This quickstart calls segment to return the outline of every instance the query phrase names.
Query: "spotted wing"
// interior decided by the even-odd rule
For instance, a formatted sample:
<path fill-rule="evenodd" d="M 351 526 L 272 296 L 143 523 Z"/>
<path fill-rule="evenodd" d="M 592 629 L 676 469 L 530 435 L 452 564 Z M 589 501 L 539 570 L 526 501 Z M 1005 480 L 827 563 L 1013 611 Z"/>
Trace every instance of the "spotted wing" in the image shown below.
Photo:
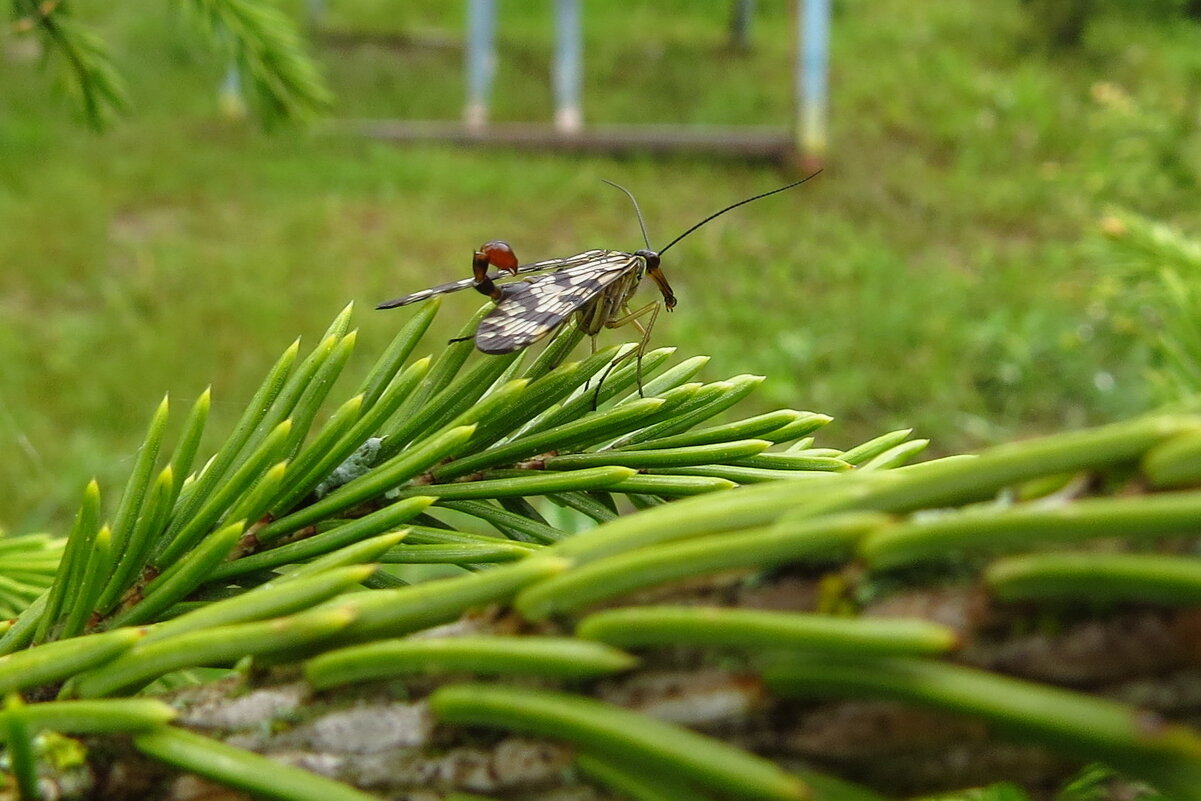
<path fill-rule="evenodd" d="M 468 278 L 426 289 L 393 299 L 377 305 L 376 310 L 395 308 L 426 300 L 434 296 L 456 292 L 474 287 L 474 279 Z M 561 259 L 551 259 L 519 266 L 517 275 L 525 275 L 550 270 L 567 269 L 585 264 L 610 252 L 599 250 L 592 250 Z M 496 282 L 512 276 L 508 272 L 498 272 L 489 275 Z"/>
<path fill-rule="evenodd" d="M 619 251 L 592 251 L 597 254 L 581 264 L 563 269 L 535 280 L 508 285 L 496 308 L 482 320 L 475 334 L 475 344 L 480 351 L 491 354 L 509 353 L 528 346 L 560 325 L 569 315 L 602 292 L 605 288 L 639 266 L 643 257 Z"/>

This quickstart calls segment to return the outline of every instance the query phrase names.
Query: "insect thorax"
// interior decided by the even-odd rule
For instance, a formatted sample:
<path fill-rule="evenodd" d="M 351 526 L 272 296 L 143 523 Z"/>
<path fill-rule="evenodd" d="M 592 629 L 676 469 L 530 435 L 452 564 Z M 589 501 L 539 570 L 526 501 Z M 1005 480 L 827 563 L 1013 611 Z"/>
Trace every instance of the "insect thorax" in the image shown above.
<path fill-rule="evenodd" d="M 611 284 L 576 312 L 577 319 L 581 330 L 584 334 L 592 336 L 600 332 L 608 322 L 622 315 L 623 308 L 634 294 L 646 272 L 647 263 L 644 257 L 636 256 L 636 266 Z"/>

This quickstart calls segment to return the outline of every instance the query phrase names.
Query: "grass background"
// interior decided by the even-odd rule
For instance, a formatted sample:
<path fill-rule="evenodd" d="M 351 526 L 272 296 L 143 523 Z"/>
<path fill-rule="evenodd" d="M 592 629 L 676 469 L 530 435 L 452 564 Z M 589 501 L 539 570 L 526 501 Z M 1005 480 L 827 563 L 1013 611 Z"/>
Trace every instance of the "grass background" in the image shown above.
<path fill-rule="evenodd" d="M 1038 15 L 1016 1 L 882 0 L 876 3 L 836 3 L 832 43 L 831 146 L 825 174 L 799 190 L 739 210 L 708 226 L 664 258 L 681 305 L 660 319 L 653 343 L 713 355 L 708 379 L 748 372 L 770 376 L 753 404 L 814 409 L 838 418 L 825 440 L 845 446 L 890 428 L 913 425 L 943 453 L 1022 435 L 1127 416 L 1144 410 L 1153 317 L 1120 303 L 1125 291 L 1094 246 L 1099 218 L 1111 207 L 1129 208 L 1195 232 L 1201 229 L 1201 27 L 1168 4 L 1102 4 L 1077 48 L 1050 45 Z M 74 120 L 23 40 L 0 40 L 0 528 L 63 528 L 88 477 L 117 493 L 150 411 L 167 390 L 180 414 L 210 381 L 215 389 L 211 431 L 225 432 L 274 356 L 299 332 L 311 341 L 345 302 L 355 300 L 362 351 L 377 352 L 410 312 L 373 313 L 376 301 L 469 274 L 470 251 L 486 238 L 507 238 L 525 262 L 597 247 L 633 249 L 642 245 L 628 202 L 599 179 L 617 180 L 638 194 L 654 242 L 660 245 L 714 209 L 790 179 L 773 167 L 696 159 L 607 159 L 374 143 L 322 130 L 264 132 L 219 114 L 215 91 L 225 67 L 168 4 L 80 4 L 77 11 L 112 44 L 136 105 L 132 115 L 98 137 Z M 759 0 L 750 54 L 726 50 L 727 3 L 591 0 L 585 6 L 587 121 L 785 124 L 791 115 L 792 10 L 784 0 Z M 430 34 L 450 47 L 312 46 L 338 99 L 333 116 L 455 119 L 462 103 L 462 3 L 343 0 L 330 4 L 326 25 L 341 30 Z M 494 119 L 549 120 L 550 3 L 503 3 Z M 430 350 L 479 305 L 474 293 L 447 299 Z"/>

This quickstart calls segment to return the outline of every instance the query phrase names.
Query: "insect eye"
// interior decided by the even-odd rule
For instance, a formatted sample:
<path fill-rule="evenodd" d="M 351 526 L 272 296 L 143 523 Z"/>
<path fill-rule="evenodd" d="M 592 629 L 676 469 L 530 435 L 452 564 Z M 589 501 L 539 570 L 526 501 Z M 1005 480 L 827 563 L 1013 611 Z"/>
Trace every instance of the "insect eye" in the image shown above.
<path fill-rule="evenodd" d="M 518 259 L 510 245 L 506 242 L 501 240 L 491 240 L 480 247 L 480 252 L 486 256 L 489 264 L 499 269 L 512 271 L 518 267 Z"/>
<path fill-rule="evenodd" d="M 635 252 L 635 255 L 642 257 L 646 262 L 648 269 L 655 269 L 659 267 L 660 263 L 660 257 L 658 253 L 650 250 L 643 249 Z"/>

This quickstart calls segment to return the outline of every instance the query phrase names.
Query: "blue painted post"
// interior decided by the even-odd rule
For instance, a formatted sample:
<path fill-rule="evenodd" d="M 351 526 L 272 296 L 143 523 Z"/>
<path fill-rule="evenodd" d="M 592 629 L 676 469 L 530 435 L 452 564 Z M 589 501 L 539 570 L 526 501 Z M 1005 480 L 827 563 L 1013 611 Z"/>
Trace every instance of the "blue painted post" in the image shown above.
<path fill-rule="evenodd" d="M 755 10 L 755 0 L 733 0 L 730 24 L 730 32 L 729 47 L 733 50 L 742 52 L 750 50 L 750 26 Z"/>
<path fill-rule="evenodd" d="M 236 63 L 231 63 L 224 76 L 218 92 L 218 108 L 223 115 L 231 119 L 244 119 L 247 115 L 248 111 L 242 89 L 242 84 L 239 70 Z"/>
<path fill-rule="evenodd" d="M 466 51 L 467 99 L 464 111 L 464 123 L 469 129 L 480 130 L 487 125 L 490 95 L 496 68 L 495 34 L 496 26 L 496 0 L 468 0 L 468 38 Z"/>
<path fill-rule="evenodd" d="M 325 8 L 325 4 L 324 0 L 308 0 L 307 4 L 308 19 L 310 28 L 314 30 L 320 28 L 324 18 Z"/>
<path fill-rule="evenodd" d="M 555 0 L 555 35 L 556 47 L 554 67 L 555 127 L 562 134 L 574 134 L 580 132 L 583 124 L 581 103 L 582 59 L 583 46 L 581 13 L 579 0 Z"/>
<path fill-rule="evenodd" d="M 797 147 L 803 158 L 821 160 L 828 148 L 827 97 L 830 18 L 830 0 L 798 0 L 797 18 L 798 22 L 798 50 L 796 66 L 796 93 L 797 115 L 795 135 Z"/>

